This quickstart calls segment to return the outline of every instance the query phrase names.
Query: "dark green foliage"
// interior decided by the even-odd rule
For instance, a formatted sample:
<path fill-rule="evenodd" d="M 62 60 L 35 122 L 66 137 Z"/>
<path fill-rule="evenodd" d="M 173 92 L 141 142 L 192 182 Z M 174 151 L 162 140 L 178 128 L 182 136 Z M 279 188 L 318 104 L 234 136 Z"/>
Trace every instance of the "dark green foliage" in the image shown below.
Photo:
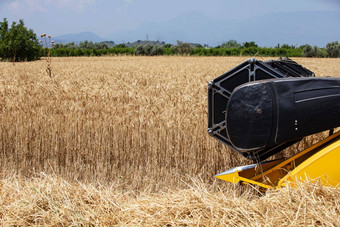
<path fill-rule="evenodd" d="M 191 44 L 178 41 L 176 45 L 167 44 L 156 41 L 143 41 L 139 40 L 133 43 L 140 43 L 140 45 L 134 46 L 132 44 L 128 46 L 124 44 L 119 44 L 112 48 L 108 48 L 100 43 L 99 44 L 85 41 L 77 45 L 73 43 L 65 44 L 55 44 L 54 47 L 53 56 L 91 56 L 114 55 L 118 55 L 122 54 L 127 55 L 140 55 L 144 56 L 167 55 L 184 55 L 207 56 L 247 56 L 254 57 L 258 56 L 279 57 L 322 57 L 339 56 L 340 46 L 338 42 L 327 44 L 327 48 L 319 48 L 315 46 L 305 45 L 298 47 L 286 44 L 281 45 L 279 44 L 275 47 L 260 47 L 254 42 L 245 42 L 242 46 L 234 40 L 229 41 L 220 46 L 213 48 L 196 44 L 194 46 Z M 109 41 L 107 41 L 102 44 L 105 44 Z M 230 48 L 223 48 L 228 46 Z"/>
<path fill-rule="evenodd" d="M 150 53 L 151 56 L 163 55 L 163 48 L 159 47 L 161 46 L 155 45 L 157 46 L 153 46 Z"/>
<path fill-rule="evenodd" d="M 78 45 L 73 42 L 64 44 L 62 43 L 57 43 L 53 45 L 53 49 L 65 48 L 68 49 L 79 49 L 77 48 L 84 49 L 93 49 L 100 50 L 107 49 L 109 48 L 107 42 L 93 43 L 92 41 L 88 41 L 86 40 L 84 41 L 79 43 L 79 45 Z"/>
<path fill-rule="evenodd" d="M 245 48 L 256 48 L 259 46 L 253 41 L 249 42 L 247 42 L 243 43 L 242 47 Z"/>
<path fill-rule="evenodd" d="M 194 49 L 194 48 L 190 43 L 186 43 L 181 41 L 177 41 L 177 45 L 171 47 L 174 53 L 177 54 L 182 55 L 187 54 L 185 55 L 190 54 L 191 54 Z"/>
<path fill-rule="evenodd" d="M 35 34 L 32 29 L 27 29 L 24 25 L 23 20 L 19 20 L 19 23 L 13 22 L 10 29 L 8 25 L 8 21 L 4 18 L 3 22 L 0 22 L 0 58 L 3 60 L 15 62 L 24 61 L 30 61 L 39 59 L 41 55 L 41 47 L 39 44 Z"/>
<path fill-rule="evenodd" d="M 325 49 L 321 48 L 319 48 L 316 46 L 313 47 L 313 48 L 315 55 L 315 57 L 322 58 L 327 57 L 327 53 Z"/>
<path fill-rule="evenodd" d="M 258 51 L 259 51 L 257 47 L 253 46 L 249 46 L 244 48 L 243 48 L 241 52 L 241 55 L 248 56 L 253 56 L 258 55 Z"/>
<path fill-rule="evenodd" d="M 151 44 L 147 44 L 144 46 L 143 47 L 145 51 L 145 55 L 150 56 L 151 55 L 151 51 L 153 47 Z"/>
<path fill-rule="evenodd" d="M 220 48 L 224 48 L 228 49 L 233 48 L 239 48 L 241 47 L 241 43 L 240 45 L 236 40 L 230 40 L 221 44 Z"/>
<path fill-rule="evenodd" d="M 117 55 L 121 54 L 130 55 L 134 54 L 134 48 L 119 48 L 113 47 L 115 48 L 103 49 L 84 49 L 76 48 L 78 49 L 66 48 L 57 48 L 53 50 L 52 55 L 52 56 L 59 57 L 78 56 L 94 56 L 113 55 Z"/>
<path fill-rule="evenodd" d="M 142 45 L 138 45 L 140 46 L 137 46 L 134 53 L 136 54 L 134 55 L 145 55 L 145 51 Z"/>
<path fill-rule="evenodd" d="M 163 55 L 163 48 L 162 48 L 158 45 L 152 46 L 151 44 L 147 44 L 145 45 L 140 45 L 136 47 L 135 52 L 134 50 L 135 55 L 153 56 L 159 55 Z"/>
<path fill-rule="evenodd" d="M 119 44 L 114 47 L 121 48 L 126 48 L 128 46 L 125 44 Z"/>
<path fill-rule="evenodd" d="M 281 48 L 288 49 L 296 49 L 296 46 L 293 45 L 283 44 L 282 43 Z"/>
<path fill-rule="evenodd" d="M 305 57 L 326 57 L 327 55 L 325 50 L 317 47 L 317 46 L 312 47 L 311 45 L 305 45 L 303 49 L 303 54 L 301 54 Z"/>
<path fill-rule="evenodd" d="M 338 41 L 336 41 L 334 42 L 328 43 L 326 46 L 327 56 L 330 57 L 335 58 L 340 57 L 340 45 Z"/>
<path fill-rule="evenodd" d="M 305 45 L 303 49 L 303 56 L 306 57 L 314 57 L 314 51 L 311 45 Z"/>
<path fill-rule="evenodd" d="M 115 45 L 114 41 L 102 41 L 104 42 L 100 42 L 106 44 L 108 48 L 111 48 L 115 46 Z"/>
<path fill-rule="evenodd" d="M 79 48 L 82 49 L 97 49 L 95 50 L 102 49 L 108 49 L 108 45 L 106 43 L 102 42 L 98 43 L 94 43 L 91 41 L 89 41 L 85 40 L 84 42 L 80 42 L 79 44 Z"/>
<path fill-rule="evenodd" d="M 170 47 L 165 47 L 161 48 L 163 49 L 163 55 L 174 55 L 175 54 L 172 49 L 170 44 Z"/>

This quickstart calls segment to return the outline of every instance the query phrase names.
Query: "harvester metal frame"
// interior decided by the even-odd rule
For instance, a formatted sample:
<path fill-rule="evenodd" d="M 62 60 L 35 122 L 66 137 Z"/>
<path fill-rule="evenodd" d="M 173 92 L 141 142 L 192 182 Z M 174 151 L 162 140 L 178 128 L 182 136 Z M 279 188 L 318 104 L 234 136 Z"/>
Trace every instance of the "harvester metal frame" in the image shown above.
<path fill-rule="evenodd" d="M 243 84 L 254 81 L 272 79 L 294 77 L 315 77 L 314 73 L 298 64 L 290 59 L 286 58 L 275 61 L 270 61 L 264 62 L 251 58 L 213 80 L 209 82 L 208 87 L 208 132 L 211 136 L 220 141 L 247 158 L 257 162 L 263 160 L 272 155 L 296 143 L 299 139 L 268 148 L 264 153 L 263 157 L 253 154 L 249 155 L 242 152 L 232 145 L 227 135 L 226 128 L 225 112 L 231 95 L 235 88 Z"/>
<path fill-rule="evenodd" d="M 255 164 L 236 167 L 216 175 L 214 177 L 233 183 L 250 184 L 257 185 L 264 189 L 281 188 L 290 182 L 305 181 L 320 181 L 323 185 L 332 186 L 340 186 L 340 131 L 333 134 L 335 128 L 340 126 L 340 79 L 322 78 L 300 78 L 304 77 L 315 77 L 314 73 L 288 58 L 263 62 L 252 58 L 244 62 L 209 82 L 208 87 L 208 134 L 225 144 L 248 159 L 253 160 Z M 271 136 L 279 129 L 268 128 L 271 132 L 269 141 L 263 146 L 255 146 L 245 140 L 243 132 L 253 125 L 267 125 L 254 123 L 258 119 L 265 122 L 266 116 L 274 116 L 278 117 L 279 113 L 274 104 L 278 104 L 277 98 L 281 100 L 281 104 L 291 120 L 295 113 L 307 110 L 308 119 L 305 123 L 312 123 L 319 119 L 319 115 L 309 113 L 311 105 L 320 105 L 327 119 L 315 125 L 306 124 L 302 131 L 292 135 L 289 131 L 291 126 L 287 127 L 283 118 L 282 134 L 284 138 L 278 141 Z M 308 148 L 287 159 L 283 158 L 269 161 L 264 160 L 301 140 L 304 136 L 330 129 L 330 136 Z M 269 99 L 262 99 L 263 95 L 273 99 L 273 107 L 271 111 L 271 104 L 265 104 Z M 235 145 L 235 141 L 241 141 L 238 145 L 245 145 L 243 149 Z M 232 138 L 229 130 L 233 129 L 236 133 Z M 252 138 L 257 139 L 251 132 L 246 139 Z M 249 120 L 249 127 L 248 122 L 244 123 L 243 115 Z M 261 108 L 258 107 L 259 103 L 256 99 L 261 100 Z M 239 111 L 244 105 L 245 111 Z M 267 108 L 265 114 L 262 107 Z M 273 119 L 274 126 L 277 122 Z M 295 125 L 299 124 L 296 119 Z M 297 79 L 288 79 L 293 77 Z"/>

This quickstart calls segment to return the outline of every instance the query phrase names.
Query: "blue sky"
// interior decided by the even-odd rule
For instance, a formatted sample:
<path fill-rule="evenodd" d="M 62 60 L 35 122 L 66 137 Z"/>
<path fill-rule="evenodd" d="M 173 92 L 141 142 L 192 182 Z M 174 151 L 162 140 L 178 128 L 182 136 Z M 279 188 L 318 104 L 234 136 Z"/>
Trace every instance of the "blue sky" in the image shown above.
<path fill-rule="evenodd" d="M 235 19 L 250 18 L 267 14 L 280 12 L 330 10 L 340 12 L 340 0 L 235 0 L 212 0 L 208 1 L 198 0 L 174 0 L 170 1 L 158 0 L 53 0 L 0 0 L 0 20 L 5 17 L 10 21 L 16 21 L 23 18 L 27 27 L 32 28 L 37 34 L 46 33 L 55 36 L 70 33 L 76 33 L 86 31 L 94 32 L 103 37 L 108 36 L 117 31 L 125 29 L 133 29 L 146 22 L 164 22 L 183 14 L 190 12 L 200 12 L 214 19 L 231 18 Z"/>

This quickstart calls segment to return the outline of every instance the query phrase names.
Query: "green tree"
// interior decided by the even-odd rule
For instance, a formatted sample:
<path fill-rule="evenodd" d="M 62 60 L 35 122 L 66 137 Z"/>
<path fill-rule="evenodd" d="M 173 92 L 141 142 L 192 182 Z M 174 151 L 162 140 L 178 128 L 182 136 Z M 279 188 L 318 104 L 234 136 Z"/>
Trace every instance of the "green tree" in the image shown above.
<path fill-rule="evenodd" d="M 151 50 L 152 52 L 153 46 L 152 45 L 148 43 L 149 44 L 147 44 L 143 46 L 145 53 L 145 55 L 150 56 L 151 54 Z"/>
<path fill-rule="evenodd" d="M 314 50 L 312 46 L 307 44 L 307 46 L 306 44 L 303 48 L 303 57 L 314 57 L 316 56 L 315 49 Z"/>
<path fill-rule="evenodd" d="M 91 41 L 85 40 L 84 42 L 80 42 L 79 44 L 79 48 L 84 49 L 94 49 L 95 47 L 93 42 Z"/>
<path fill-rule="evenodd" d="M 316 46 L 314 46 L 313 49 L 314 53 L 316 57 L 321 58 L 326 57 L 327 55 L 325 50 Z"/>
<path fill-rule="evenodd" d="M 186 43 L 181 41 L 177 41 L 177 45 L 171 47 L 174 53 L 179 54 L 189 54 L 193 51 L 194 47 L 189 43 Z"/>
<path fill-rule="evenodd" d="M 259 46 L 253 41 L 249 42 L 244 42 L 243 44 L 243 48 L 248 48 L 253 47 L 251 48 L 256 48 Z"/>
<path fill-rule="evenodd" d="M 119 44 L 114 47 L 121 48 L 127 48 L 127 45 L 123 43 L 124 44 Z"/>
<path fill-rule="evenodd" d="M 163 48 L 162 48 L 158 45 L 154 45 L 150 53 L 151 56 L 159 55 L 163 55 Z"/>
<path fill-rule="evenodd" d="M 145 53 L 144 49 L 142 45 L 138 45 L 135 50 L 134 53 L 136 55 L 145 55 Z"/>
<path fill-rule="evenodd" d="M 103 50 L 103 49 L 107 50 L 109 48 L 107 44 L 104 42 L 99 42 L 101 43 L 96 43 L 94 44 L 95 48 L 95 49 L 99 50 Z"/>
<path fill-rule="evenodd" d="M 1 23 L 0 21 L 0 59 L 4 60 L 16 62 L 21 61 L 29 61 L 36 60 L 40 58 L 40 53 L 41 47 L 35 34 L 32 29 L 27 29 L 24 25 L 23 20 L 19 20 L 19 23 L 13 22 L 10 29 L 7 20 L 5 17 Z"/>
<path fill-rule="evenodd" d="M 157 45 L 145 44 L 147 45 L 138 45 L 135 50 L 134 53 L 136 55 L 154 56 L 157 55 L 163 55 L 163 48 L 161 46 Z"/>
<path fill-rule="evenodd" d="M 296 49 L 296 47 L 294 45 L 284 44 L 280 46 L 282 47 L 280 48 L 289 49 Z"/>
<path fill-rule="evenodd" d="M 229 40 L 229 41 L 222 43 L 220 47 L 223 48 L 229 49 L 230 48 L 239 48 L 241 47 L 241 43 L 240 45 L 236 40 Z"/>
<path fill-rule="evenodd" d="M 327 56 L 330 57 L 335 58 L 340 57 L 340 45 L 338 41 L 336 41 L 334 42 L 328 43 L 326 46 Z"/>

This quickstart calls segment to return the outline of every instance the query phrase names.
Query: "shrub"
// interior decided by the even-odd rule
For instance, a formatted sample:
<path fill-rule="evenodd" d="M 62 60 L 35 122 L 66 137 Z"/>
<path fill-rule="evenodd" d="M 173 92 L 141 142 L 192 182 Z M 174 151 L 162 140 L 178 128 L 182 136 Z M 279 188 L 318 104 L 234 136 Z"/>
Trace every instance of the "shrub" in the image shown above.
<path fill-rule="evenodd" d="M 185 54 L 190 54 L 194 49 L 194 48 L 190 43 L 180 42 L 182 41 L 177 41 L 177 46 L 172 46 L 171 49 L 172 49 L 174 53 L 182 55 Z"/>
<path fill-rule="evenodd" d="M 327 54 L 325 50 L 321 48 L 319 48 L 316 46 L 314 46 L 313 49 L 315 56 L 316 57 L 322 58 L 327 56 Z"/>
<path fill-rule="evenodd" d="M 336 41 L 334 42 L 328 43 L 326 46 L 327 56 L 330 57 L 335 58 L 340 57 L 340 45 L 338 41 Z"/>
<path fill-rule="evenodd" d="M 157 45 L 153 46 L 153 47 L 150 53 L 151 56 L 159 55 L 163 55 L 163 50 L 160 46 Z"/>
<path fill-rule="evenodd" d="M 135 50 L 134 53 L 136 55 L 145 55 L 145 53 L 144 49 L 142 45 L 138 45 Z"/>
<path fill-rule="evenodd" d="M 147 44 L 143 46 L 145 53 L 145 55 L 150 56 L 151 55 L 151 51 L 153 47 L 151 44 Z"/>
<path fill-rule="evenodd" d="M 313 57 L 315 56 L 315 52 L 312 47 L 311 45 L 305 45 L 303 49 L 303 57 Z"/>
<path fill-rule="evenodd" d="M 244 48 L 242 51 L 242 55 L 249 56 L 253 56 L 257 54 L 258 54 L 258 48 L 253 46 L 249 46 L 251 47 Z"/>
<path fill-rule="evenodd" d="M 306 57 L 326 57 L 326 55 L 327 55 L 325 50 L 317 47 L 317 46 L 312 47 L 312 46 L 309 45 L 305 45 L 303 49 L 303 56 Z"/>

